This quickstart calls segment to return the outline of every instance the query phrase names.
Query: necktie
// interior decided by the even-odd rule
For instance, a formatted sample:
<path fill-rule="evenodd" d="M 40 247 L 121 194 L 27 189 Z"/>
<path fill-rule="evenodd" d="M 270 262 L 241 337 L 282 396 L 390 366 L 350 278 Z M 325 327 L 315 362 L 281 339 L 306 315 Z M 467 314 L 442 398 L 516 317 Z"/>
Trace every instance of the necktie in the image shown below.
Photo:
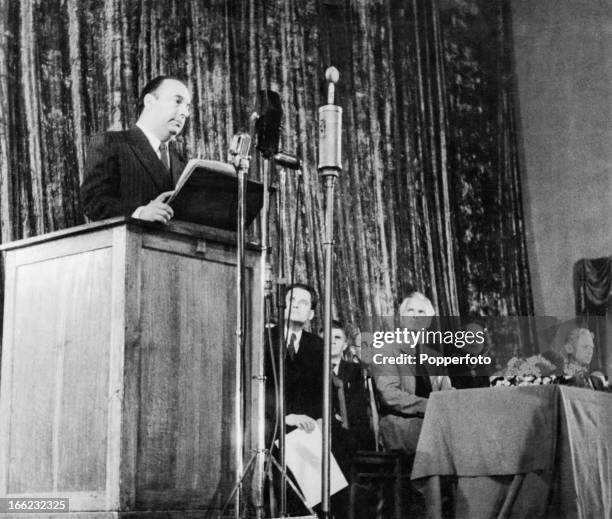
<path fill-rule="evenodd" d="M 290 339 L 289 344 L 287 350 L 287 354 L 290 360 L 293 361 L 296 354 L 295 343 L 297 338 L 295 333 L 292 333 Z"/>
<path fill-rule="evenodd" d="M 424 398 L 428 398 L 432 390 L 431 382 L 428 375 L 427 371 L 423 365 L 419 363 L 416 363 L 415 368 L 416 375 L 415 380 L 415 393 L 416 395 Z M 417 347 L 417 356 L 420 352 L 420 348 Z"/>
<path fill-rule="evenodd" d="M 345 393 L 344 383 L 341 378 L 332 371 L 332 382 L 334 386 L 337 390 L 337 397 L 340 415 L 342 422 L 342 428 L 348 429 L 349 427 Z"/>
<path fill-rule="evenodd" d="M 170 162 L 169 158 L 168 147 L 166 143 L 162 142 L 159 147 L 161 159 L 162 162 L 168 171 L 170 171 Z"/>

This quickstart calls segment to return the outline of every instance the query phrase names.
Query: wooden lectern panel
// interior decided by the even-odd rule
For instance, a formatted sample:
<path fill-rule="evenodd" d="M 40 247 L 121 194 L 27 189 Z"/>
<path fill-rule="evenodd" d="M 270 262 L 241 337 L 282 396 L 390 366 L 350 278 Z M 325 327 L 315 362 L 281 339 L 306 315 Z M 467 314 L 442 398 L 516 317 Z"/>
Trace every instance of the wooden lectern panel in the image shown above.
<path fill-rule="evenodd" d="M 142 255 L 141 360 L 139 451 L 137 470 L 137 507 L 155 506 L 162 502 L 182 506 L 200 507 L 213 501 L 219 488 L 231 488 L 232 466 L 234 382 L 234 342 L 227 339 L 235 337 L 236 319 L 235 296 L 236 277 L 234 265 L 220 261 L 202 261 L 196 258 L 145 248 Z M 234 261 L 229 251 L 225 261 Z"/>
<path fill-rule="evenodd" d="M 194 227 L 144 225 L 129 219 L 115 219 L 3 246 L 6 272 L 5 307 L 0 383 L 0 497 L 69 497 L 70 513 L 48 518 L 115 519 L 123 515 L 172 518 L 202 516 L 219 509 L 228 497 L 235 478 L 234 402 L 235 398 L 236 261 L 231 235 Z M 245 374 L 246 417 L 245 441 L 251 440 L 250 423 L 256 403 L 251 396 L 250 371 L 253 343 L 261 341 L 260 266 L 260 251 L 246 251 L 247 314 Z M 29 514 L 0 514 L 0 517 L 25 519 Z"/>
<path fill-rule="evenodd" d="M 8 493 L 64 491 L 103 491 L 105 486 L 108 367 L 110 327 L 110 248 L 20 265 L 16 270 L 15 296 L 12 302 L 15 331 L 11 365 L 13 379 L 19 381 L 20 392 L 13 392 L 8 416 L 10 421 Z"/>

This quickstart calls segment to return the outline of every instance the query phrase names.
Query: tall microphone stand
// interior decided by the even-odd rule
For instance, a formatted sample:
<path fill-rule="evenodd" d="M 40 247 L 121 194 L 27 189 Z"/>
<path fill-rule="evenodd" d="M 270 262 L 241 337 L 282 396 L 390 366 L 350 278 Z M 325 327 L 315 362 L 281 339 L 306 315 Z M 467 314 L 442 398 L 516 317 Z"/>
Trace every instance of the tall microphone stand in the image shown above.
<path fill-rule="evenodd" d="M 275 188 L 276 202 L 276 219 L 278 224 L 277 231 L 276 254 L 278 260 L 276 286 L 277 318 L 277 341 L 278 347 L 276 359 L 277 373 L 277 381 L 276 408 L 278 415 L 278 461 L 270 455 L 270 462 L 280 471 L 278 517 L 287 517 L 287 485 L 289 485 L 295 494 L 309 512 L 311 517 L 316 517 L 315 513 L 307 503 L 301 491 L 291 480 L 287 475 L 286 452 L 286 401 L 285 397 L 286 377 L 286 356 L 285 316 L 287 281 L 284 254 L 285 232 L 283 221 L 283 216 L 286 212 L 286 198 L 287 169 L 299 171 L 297 175 L 301 176 L 301 163 L 298 158 L 284 152 L 280 152 L 270 156 L 269 161 L 272 171 L 277 172 Z"/>
<path fill-rule="evenodd" d="M 327 104 L 319 108 L 319 158 L 318 169 L 324 184 L 325 200 L 325 224 L 323 245 L 325 254 L 324 283 L 324 335 L 322 429 L 323 436 L 322 443 L 322 469 L 321 506 L 323 518 L 328 519 L 330 515 L 330 470 L 331 436 L 331 330 L 332 308 L 333 272 L 333 218 L 335 182 L 342 167 L 341 160 L 341 128 L 342 108 L 334 105 L 335 85 L 339 78 L 339 71 L 334 67 L 330 67 L 326 70 L 325 79 L 329 82 Z"/>
<path fill-rule="evenodd" d="M 236 330 L 235 353 L 235 387 L 236 391 L 234 409 L 235 459 L 236 485 L 234 517 L 240 519 L 241 509 L 241 490 L 243 475 L 243 452 L 244 448 L 243 427 L 243 348 L 245 305 L 245 238 L 244 234 L 245 226 L 245 178 L 249 168 L 250 159 L 249 154 L 251 139 L 247 133 L 240 133 L 233 137 L 230 148 L 231 160 L 236 170 L 238 183 L 237 208 L 237 265 L 236 288 Z"/>
<path fill-rule="evenodd" d="M 286 510 L 287 489 L 286 482 L 286 442 L 285 438 L 286 422 L 285 389 L 285 338 L 284 334 L 285 326 L 285 313 L 286 303 L 285 299 L 286 285 L 284 253 L 283 247 L 284 243 L 284 229 L 282 223 L 282 218 L 285 213 L 286 195 L 286 172 L 282 169 L 279 173 L 279 186 L 277 196 L 277 223 L 279 221 L 277 241 L 277 259 L 278 263 L 277 272 L 277 332 L 278 354 L 277 358 L 278 376 L 278 394 L 277 405 L 279 416 L 279 458 L 281 475 L 280 482 L 280 493 L 279 516 L 286 517 Z"/>
<path fill-rule="evenodd" d="M 252 378 L 257 381 L 257 413 L 258 417 L 256 443 L 253 500 L 255 511 L 255 519 L 264 519 L 264 496 L 265 468 L 267 452 L 265 441 L 265 390 L 266 386 L 265 363 L 265 350 L 263 346 L 257 359 L 256 373 Z M 262 346 L 266 344 L 267 324 L 266 315 L 272 292 L 270 287 L 268 255 L 268 217 L 270 196 L 269 191 L 269 160 L 263 160 L 262 182 L 264 187 L 261 223 L 261 260 L 262 270 L 260 290 L 264 296 L 261 311 L 263 322 L 261 342 Z"/>
<path fill-rule="evenodd" d="M 283 248 L 284 238 L 283 226 L 279 224 L 278 255 L 279 261 L 277 285 L 278 339 L 279 392 L 280 422 L 279 446 L 281 462 L 277 463 L 266 448 L 265 439 L 265 399 L 266 395 L 265 352 L 254 353 L 257 363 L 252 379 L 256 381 L 257 411 L 258 418 L 255 450 L 248 462 L 244 467 L 243 398 L 243 378 L 244 328 L 246 312 L 244 235 L 245 229 L 245 178 L 249 168 L 250 158 L 249 154 L 251 139 L 248 133 L 240 133 L 233 137 L 229 150 L 230 160 L 236 169 L 238 185 L 237 207 L 237 307 L 235 385 L 236 389 L 235 406 L 235 426 L 236 448 L 235 454 L 236 474 L 235 484 L 222 510 L 222 514 L 235 495 L 235 506 L 234 515 L 236 519 L 241 517 L 242 502 L 241 495 L 242 484 L 250 468 L 254 468 L 252 495 L 256 519 L 264 519 L 264 501 L 263 497 L 266 461 L 276 467 L 281 473 L 281 496 L 280 517 L 286 517 L 286 487 L 288 483 L 314 517 L 314 512 L 307 505 L 298 488 L 286 476 L 285 444 L 284 364 L 285 358 L 284 317 L 286 284 Z M 282 168 L 278 175 L 279 187 L 276 191 L 279 223 L 285 210 L 286 188 L 286 168 L 300 170 L 301 166 L 299 159 L 292 155 L 281 152 L 264 154 L 263 175 L 264 194 L 261 236 L 262 275 L 260 280 L 263 297 L 261 303 L 262 317 L 266 315 L 267 309 L 271 307 L 271 278 L 268 258 L 270 250 L 268 239 L 268 230 L 271 180 L 270 170 L 275 171 L 277 162 Z M 258 114 L 254 114 L 251 119 L 255 119 Z"/>

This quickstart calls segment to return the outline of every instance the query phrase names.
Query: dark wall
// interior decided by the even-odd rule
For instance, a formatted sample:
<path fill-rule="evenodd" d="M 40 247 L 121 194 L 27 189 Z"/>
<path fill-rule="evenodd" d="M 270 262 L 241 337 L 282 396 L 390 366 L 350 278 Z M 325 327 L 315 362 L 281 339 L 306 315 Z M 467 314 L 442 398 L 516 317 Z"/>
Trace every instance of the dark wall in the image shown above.
<path fill-rule="evenodd" d="M 609 228 L 612 217 L 612 66 L 612 3 L 608 0 L 512 0 L 516 80 L 518 88 L 524 164 L 523 188 L 525 199 L 529 256 L 536 314 L 560 316 L 574 315 L 574 296 L 572 286 L 572 266 L 578 259 L 612 255 L 612 233 Z"/>

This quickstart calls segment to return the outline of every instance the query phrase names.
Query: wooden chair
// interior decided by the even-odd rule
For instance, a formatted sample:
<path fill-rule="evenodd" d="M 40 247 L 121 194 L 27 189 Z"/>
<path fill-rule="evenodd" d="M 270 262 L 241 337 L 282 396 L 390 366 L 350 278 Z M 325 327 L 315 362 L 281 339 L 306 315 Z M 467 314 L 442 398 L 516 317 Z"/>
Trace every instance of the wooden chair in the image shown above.
<path fill-rule="evenodd" d="M 365 487 L 376 486 L 378 495 L 376 514 L 377 519 L 381 519 L 384 506 L 384 491 L 388 484 L 392 484 L 393 508 L 393 515 L 395 519 L 403 519 L 403 482 L 412 464 L 411 460 L 399 452 L 384 452 L 381 446 L 380 439 L 378 403 L 374 390 L 371 377 L 367 377 L 366 382 L 368 391 L 371 417 L 371 424 L 375 440 L 374 451 L 358 451 L 352 461 L 351 466 L 349 489 L 349 519 L 356 519 L 356 501 L 359 490 Z"/>

